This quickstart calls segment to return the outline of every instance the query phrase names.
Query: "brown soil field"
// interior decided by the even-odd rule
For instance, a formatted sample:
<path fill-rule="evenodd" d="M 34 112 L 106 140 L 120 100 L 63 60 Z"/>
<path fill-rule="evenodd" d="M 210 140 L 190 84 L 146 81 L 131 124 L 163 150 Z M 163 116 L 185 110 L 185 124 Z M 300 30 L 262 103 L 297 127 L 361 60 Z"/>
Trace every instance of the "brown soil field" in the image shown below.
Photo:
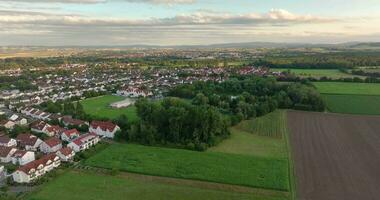
<path fill-rule="evenodd" d="M 288 124 L 290 131 L 290 142 L 292 149 L 292 153 L 296 178 L 297 200 L 371 200 L 380 199 L 380 117 L 316 113 L 308 112 L 288 111 Z"/>

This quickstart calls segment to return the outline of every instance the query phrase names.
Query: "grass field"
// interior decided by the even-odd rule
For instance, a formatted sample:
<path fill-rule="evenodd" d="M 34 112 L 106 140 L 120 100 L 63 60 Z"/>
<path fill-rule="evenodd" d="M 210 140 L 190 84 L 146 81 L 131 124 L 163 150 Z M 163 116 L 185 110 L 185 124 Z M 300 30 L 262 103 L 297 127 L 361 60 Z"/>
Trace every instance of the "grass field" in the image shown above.
<path fill-rule="evenodd" d="M 256 156 L 272 158 L 287 158 L 286 138 L 283 134 L 287 134 L 286 117 L 286 111 L 282 110 L 278 110 L 265 116 L 251 120 L 244 121 L 234 127 L 230 128 L 231 134 L 231 138 L 225 140 L 220 144 L 215 147 L 210 148 L 209 151 L 214 152 L 218 152 L 231 153 Z"/>
<path fill-rule="evenodd" d="M 329 111 L 337 113 L 356 114 L 380 115 L 380 96 L 362 95 L 329 95 L 325 94 L 327 95 L 323 95 L 323 97 L 327 104 L 328 108 Z"/>
<path fill-rule="evenodd" d="M 196 187 L 180 184 L 160 183 L 153 180 L 148 180 L 132 178 L 128 178 L 117 176 L 111 176 L 86 172 L 75 172 L 71 171 L 57 178 L 43 187 L 41 190 L 33 194 L 28 200 L 48 200 L 52 199 L 57 200 L 65 200 L 69 199 L 76 200 L 102 200 L 106 199 L 111 200 L 175 200 L 179 199 L 184 200 L 204 199 L 211 200 L 231 200 L 235 199 L 248 200 L 286 200 L 286 197 L 271 196 L 265 195 L 228 191 L 206 188 Z"/>
<path fill-rule="evenodd" d="M 319 91 L 320 93 L 325 94 L 344 94 L 363 95 L 380 95 L 380 84 L 372 83 L 355 83 L 335 82 L 315 82 L 313 83 Z"/>
<path fill-rule="evenodd" d="M 137 120 L 136 107 L 132 106 L 125 108 L 118 109 L 112 108 L 111 109 L 110 104 L 116 102 L 121 101 L 125 99 L 124 97 L 110 95 L 106 95 L 106 96 L 97 97 L 83 100 L 81 103 L 86 113 L 96 117 L 103 118 L 115 119 L 116 118 L 123 114 L 127 116 L 130 121 L 134 121 Z"/>
<path fill-rule="evenodd" d="M 255 187 L 260 188 L 273 189 L 287 191 L 289 190 L 289 185 L 287 163 L 287 159 L 277 159 L 254 156 L 208 152 L 197 152 L 185 150 L 143 146 L 139 145 L 126 144 L 115 144 L 87 160 L 85 164 L 92 166 L 111 169 L 119 169 L 123 171 L 145 174 L 198 180 Z"/>
<path fill-rule="evenodd" d="M 292 74 L 293 73 L 298 76 L 305 77 L 313 77 L 317 78 L 324 77 L 334 78 L 335 79 L 339 78 L 358 77 L 362 77 L 342 72 L 337 69 L 296 69 L 278 68 L 274 68 L 270 70 L 273 71 L 286 71 L 290 70 Z"/>

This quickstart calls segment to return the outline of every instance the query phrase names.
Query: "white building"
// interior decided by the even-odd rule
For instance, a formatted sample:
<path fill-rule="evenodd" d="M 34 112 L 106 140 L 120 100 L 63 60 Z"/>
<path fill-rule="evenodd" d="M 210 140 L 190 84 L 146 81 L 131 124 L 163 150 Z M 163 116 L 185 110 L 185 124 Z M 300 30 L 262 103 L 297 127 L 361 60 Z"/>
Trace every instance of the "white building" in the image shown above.
<path fill-rule="evenodd" d="M 16 150 L 12 156 L 12 163 L 15 165 L 24 165 L 31 162 L 35 160 L 35 153 L 31 151 L 29 151 L 17 150 L 17 152 Z"/>
<path fill-rule="evenodd" d="M 66 141 L 68 142 L 75 138 L 80 136 L 80 132 L 76 129 L 70 129 L 72 130 L 67 130 L 62 133 L 61 135 L 61 139 L 62 141 Z"/>
<path fill-rule="evenodd" d="M 100 136 L 103 136 L 107 138 L 114 138 L 115 133 L 120 130 L 120 127 L 116 125 L 111 122 L 95 121 L 93 121 L 90 126 L 88 131 L 96 134 Z"/>
<path fill-rule="evenodd" d="M 40 148 L 41 152 L 46 153 L 51 153 L 56 152 L 60 149 L 62 148 L 62 141 L 57 138 L 53 137 L 44 141 L 40 146 Z"/>
<path fill-rule="evenodd" d="M 60 161 L 67 162 L 71 161 L 73 160 L 75 155 L 75 151 L 68 147 L 64 147 L 66 148 L 63 148 L 56 152 L 56 155 L 62 160 Z"/>
<path fill-rule="evenodd" d="M 18 168 L 12 175 L 14 181 L 18 183 L 29 183 L 35 180 L 54 169 L 58 167 L 61 163 L 59 157 L 55 154 L 49 154 L 39 159 L 31 162 L 25 165 Z"/>
<path fill-rule="evenodd" d="M 67 146 L 72 149 L 76 152 L 84 151 L 92 146 L 96 145 L 99 141 L 99 136 L 94 133 L 86 133 L 88 134 L 84 134 L 77 138 L 71 141 Z"/>
<path fill-rule="evenodd" d="M 0 146 L 0 162 L 4 163 L 8 163 L 12 161 L 12 156 L 17 150 L 16 148 L 12 147 L 8 147 Z"/>
<path fill-rule="evenodd" d="M 41 145 L 43 141 L 37 137 L 33 135 L 29 134 L 19 134 L 16 139 L 17 142 L 19 147 L 23 148 L 28 151 L 37 151 L 40 146 Z"/>
<path fill-rule="evenodd" d="M 17 141 L 14 139 L 10 138 L 6 135 L 0 135 L 0 146 L 11 147 L 16 147 L 17 145 Z"/>

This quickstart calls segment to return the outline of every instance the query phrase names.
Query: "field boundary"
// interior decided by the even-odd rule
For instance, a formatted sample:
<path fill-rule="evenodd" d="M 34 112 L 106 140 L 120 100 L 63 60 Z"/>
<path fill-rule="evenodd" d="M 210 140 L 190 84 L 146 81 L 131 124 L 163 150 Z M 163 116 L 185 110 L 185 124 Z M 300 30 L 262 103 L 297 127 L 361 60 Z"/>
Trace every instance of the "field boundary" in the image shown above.
<path fill-rule="evenodd" d="M 296 184 L 296 179 L 295 172 L 294 163 L 290 141 L 290 130 L 288 126 L 288 110 L 286 110 L 282 113 L 285 115 L 285 122 L 284 122 L 286 125 L 286 131 L 284 134 L 286 145 L 286 146 L 288 153 L 288 162 L 289 180 L 289 187 L 291 198 L 292 200 L 296 200 L 297 195 L 296 192 L 297 185 Z"/>
<path fill-rule="evenodd" d="M 202 189 L 207 189 L 225 191 L 240 193 L 250 194 L 263 195 L 273 197 L 288 197 L 290 192 L 279 190 L 262 188 L 245 186 L 206 181 L 191 179 L 186 179 L 170 177 L 153 175 L 138 173 L 123 171 L 118 172 L 112 176 L 112 170 L 104 168 L 90 166 L 84 165 L 79 165 L 72 169 L 73 172 L 95 173 L 100 173 L 104 175 L 137 180 L 146 181 L 165 184 L 172 185 L 176 185 L 180 184 L 184 186 L 192 187 Z"/>

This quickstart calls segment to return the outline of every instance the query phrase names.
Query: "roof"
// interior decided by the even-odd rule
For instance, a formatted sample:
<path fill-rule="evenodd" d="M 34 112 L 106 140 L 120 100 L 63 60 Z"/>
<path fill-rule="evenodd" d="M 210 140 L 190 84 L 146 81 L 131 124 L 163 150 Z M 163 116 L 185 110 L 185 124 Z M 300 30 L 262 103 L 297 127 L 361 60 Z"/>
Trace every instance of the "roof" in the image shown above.
<path fill-rule="evenodd" d="M 99 137 L 94 133 L 86 133 L 88 134 L 84 134 L 77 138 L 72 141 L 74 143 L 79 146 L 82 144 L 83 144 L 94 138 Z"/>
<path fill-rule="evenodd" d="M 70 117 L 66 116 L 65 115 L 62 119 L 62 121 L 66 124 L 79 126 L 87 124 L 85 123 L 87 122 L 78 119 L 74 119 Z"/>
<path fill-rule="evenodd" d="M 52 147 L 62 144 L 61 140 L 59 140 L 59 139 L 55 137 L 52 137 L 48 139 L 43 142 L 45 143 L 49 146 Z"/>
<path fill-rule="evenodd" d="M 59 152 L 64 155 L 67 156 L 71 154 L 72 154 L 73 150 L 70 148 L 66 147 L 61 149 L 60 148 Z"/>
<path fill-rule="evenodd" d="M 62 133 L 64 134 L 68 137 L 70 137 L 74 135 L 80 135 L 80 132 L 76 129 L 70 129 L 72 130 L 67 130 Z"/>
<path fill-rule="evenodd" d="M 27 152 L 28 151 L 20 150 L 16 150 L 14 154 L 11 156 L 16 157 L 23 157 Z"/>
<path fill-rule="evenodd" d="M 107 131 L 106 130 L 113 132 L 116 127 L 118 125 L 116 125 L 111 122 L 107 121 L 108 122 L 98 121 L 92 121 L 91 126 L 92 127 L 95 129 L 97 129 L 99 126 L 103 131 Z"/>
<path fill-rule="evenodd" d="M 17 171 L 22 171 L 28 175 L 31 169 L 35 169 L 40 165 L 41 165 L 45 166 L 48 162 L 49 160 L 53 162 L 54 160 L 57 156 L 53 153 L 46 155 L 41 158 L 37 160 L 35 160 L 25 165 L 18 168 Z"/>
<path fill-rule="evenodd" d="M 57 125 L 53 126 L 51 126 L 46 129 L 48 132 L 52 132 L 57 133 L 64 131 L 65 129 Z"/>
<path fill-rule="evenodd" d="M 12 147 L 8 147 L 0 146 L 0 157 L 7 157 L 13 148 Z"/>
<path fill-rule="evenodd" d="M 10 143 L 8 142 L 12 139 L 10 138 L 6 135 L 0 135 L 0 143 L 7 144 L 5 143 Z"/>
<path fill-rule="evenodd" d="M 31 125 L 31 128 L 34 129 L 39 130 L 43 130 L 44 128 L 47 124 L 46 122 L 42 121 L 35 121 L 37 122 L 33 122 Z"/>
<path fill-rule="evenodd" d="M 16 139 L 21 145 L 26 146 L 24 145 L 28 145 L 32 146 L 35 145 L 38 139 L 39 138 L 35 136 L 27 133 L 25 134 L 19 134 Z"/>

